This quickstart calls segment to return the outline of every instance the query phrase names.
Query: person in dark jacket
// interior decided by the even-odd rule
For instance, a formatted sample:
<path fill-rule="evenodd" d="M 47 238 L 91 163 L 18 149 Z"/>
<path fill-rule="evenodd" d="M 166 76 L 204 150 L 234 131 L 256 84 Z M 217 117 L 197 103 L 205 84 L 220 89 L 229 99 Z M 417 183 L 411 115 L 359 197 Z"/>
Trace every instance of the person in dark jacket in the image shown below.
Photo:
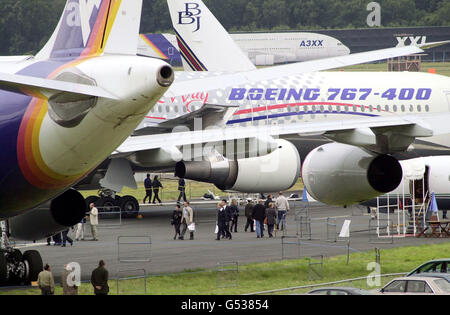
<path fill-rule="evenodd" d="M 174 226 L 175 232 L 174 240 L 177 240 L 177 234 L 179 238 L 181 236 L 180 231 L 181 222 L 183 214 L 182 213 L 180 205 L 176 205 L 176 209 L 173 211 L 171 223 Z"/>
<path fill-rule="evenodd" d="M 109 292 L 108 280 L 109 276 L 108 270 L 105 268 L 105 264 L 103 260 L 101 260 L 100 259 L 98 268 L 94 269 L 91 275 L 91 283 L 94 288 L 94 291 L 95 295 L 107 295 Z"/>
<path fill-rule="evenodd" d="M 273 195 L 271 194 L 269 194 L 264 204 L 265 208 L 268 208 L 270 203 L 274 202 L 273 201 Z"/>
<path fill-rule="evenodd" d="M 237 233 L 237 228 L 239 213 L 239 209 L 238 205 L 237 200 L 233 199 L 230 207 L 231 219 L 231 223 L 230 232 L 232 232 L 234 226 L 234 233 Z"/>
<path fill-rule="evenodd" d="M 153 204 L 157 203 L 154 201 L 157 200 L 158 200 L 161 205 L 162 202 L 159 197 L 159 192 L 160 188 L 164 188 L 163 187 L 158 178 L 158 176 L 155 176 L 153 180 L 152 186 L 153 188 L 154 197 L 153 198 Z"/>
<path fill-rule="evenodd" d="M 223 202 L 225 201 L 221 201 L 218 205 L 217 223 L 218 229 L 217 236 L 216 240 L 220 240 L 221 236 L 223 239 L 226 235 L 228 238 L 228 235 L 226 231 L 226 222 L 227 218 L 226 211 L 226 203 Z"/>
<path fill-rule="evenodd" d="M 73 240 L 68 236 L 69 230 L 70 232 L 70 229 L 66 229 L 66 230 L 62 232 L 62 247 L 66 247 L 66 242 L 69 242 L 72 247 L 73 244 Z M 73 230 L 73 227 L 72 228 Z"/>
<path fill-rule="evenodd" d="M 247 232 L 249 226 L 252 233 L 254 232 L 254 224 L 252 215 L 253 209 L 254 208 L 253 201 L 250 199 L 248 199 L 248 202 L 246 206 L 245 207 L 245 215 L 247 219 L 247 221 L 245 227 L 245 232 Z"/>
<path fill-rule="evenodd" d="M 150 174 L 147 174 L 147 177 L 144 182 L 145 192 L 146 190 L 146 195 L 144 198 L 143 203 L 145 204 L 147 198 L 149 198 L 149 201 L 147 202 L 151 203 L 152 201 L 152 186 L 153 188 L 151 177 L 150 179 Z"/>
<path fill-rule="evenodd" d="M 264 220 L 266 216 L 266 209 L 263 203 L 263 200 L 260 199 L 257 205 L 255 205 L 253 209 L 252 216 L 256 223 L 256 228 L 257 238 L 261 238 L 264 237 L 264 232 L 263 234 L 264 228 Z"/>
<path fill-rule="evenodd" d="M 277 214 L 277 212 L 275 208 L 274 203 L 270 203 L 268 209 L 267 207 L 266 212 L 268 231 L 269 237 L 272 238 L 273 236 L 274 227 L 276 222 Z"/>
<path fill-rule="evenodd" d="M 182 197 L 184 202 L 187 202 L 186 193 L 185 194 L 186 187 L 186 183 L 184 179 L 182 178 L 180 178 L 178 182 L 178 191 L 180 192 L 179 195 L 177 202 L 179 203 Z"/>
<path fill-rule="evenodd" d="M 228 203 L 224 198 L 222 201 L 222 205 L 224 209 L 225 213 L 225 223 L 223 229 L 223 234 L 222 232 L 223 237 L 225 237 L 231 240 L 232 236 L 231 235 L 230 229 L 231 213 L 231 209 L 229 205 L 228 207 Z"/>

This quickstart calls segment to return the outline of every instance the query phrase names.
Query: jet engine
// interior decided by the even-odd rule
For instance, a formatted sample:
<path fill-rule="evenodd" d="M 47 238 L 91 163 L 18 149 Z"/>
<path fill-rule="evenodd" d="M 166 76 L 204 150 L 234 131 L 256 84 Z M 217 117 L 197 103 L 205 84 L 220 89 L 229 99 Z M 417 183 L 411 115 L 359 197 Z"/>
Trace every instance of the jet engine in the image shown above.
<path fill-rule="evenodd" d="M 56 234 L 80 222 L 86 214 L 87 207 L 83 196 L 78 192 L 71 189 L 47 203 L 40 206 L 24 214 L 12 218 L 8 220 L 11 236 L 17 239 L 24 240 L 37 240 L 46 238 Z"/>
<path fill-rule="evenodd" d="M 401 166 L 397 159 L 389 155 L 379 155 L 354 146 L 336 143 L 331 143 L 319 147 L 312 151 L 305 159 L 302 170 L 302 176 L 305 187 L 311 196 L 315 199 L 326 204 L 344 206 L 350 205 L 371 199 L 389 192 L 398 187 L 401 182 L 403 174 Z"/>
<path fill-rule="evenodd" d="M 182 178 L 211 183 L 215 184 L 220 189 L 250 193 L 273 192 L 286 190 L 293 186 L 297 181 L 300 175 L 301 160 L 297 150 L 293 144 L 285 140 L 277 140 L 278 148 L 269 154 L 264 156 L 244 159 L 230 160 L 222 157 L 212 162 L 208 161 L 179 162 L 176 166 L 175 176 Z"/>

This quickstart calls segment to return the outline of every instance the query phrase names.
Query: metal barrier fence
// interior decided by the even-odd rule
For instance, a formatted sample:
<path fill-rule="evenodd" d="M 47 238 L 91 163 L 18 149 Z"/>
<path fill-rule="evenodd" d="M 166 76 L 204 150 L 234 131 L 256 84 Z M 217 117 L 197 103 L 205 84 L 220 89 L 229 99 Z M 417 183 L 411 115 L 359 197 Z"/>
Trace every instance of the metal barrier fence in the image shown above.
<path fill-rule="evenodd" d="M 136 287 L 140 286 L 139 284 L 135 283 L 133 285 L 133 295 L 142 294 L 147 294 L 147 273 L 145 269 L 127 269 L 123 270 L 119 270 L 117 274 L 116 283 L 117 291 L 117 295 L 127 295 L 127 290 L 125 289 L 121 289 L 120 283 L 123 281 L 127 281 L 128 282 L 131 280 L 142 280 L 142 288 L 143 288 L 142 292 L 136 292 Z"/>
<path fill-rule="evenodd" d="M 216 269 L 216 287 L 219 288 L 238 287 L 239 283 L 238 277 L 239 275 L 239 271 L 238 262 L 218 262 Z"/>
<path fill-rule="evenodd" d="M 271 290 L 249 293 L 244 295 L 257 295 L 272 294 L 288 292 L 292 294 L 297 291 L 304 291 L 298 293 L 304 293 L 316 288 L 326 287 L 331 286 L 337 286 L 335 285 L 344 286 L 347 284 L 362 289 L 374 289 L 377 287 L 370 287 L 368 284 L 368 280 L 372 276 L 365 276 L 367 277 L 362 277 L 342 280 L 338 281 L 317 284 L 301 286 L 286 288 Z M 392 274 L 378 275 L 382 281 L 381 286 L 396 277 L 401 277 L 406 275 L 408 273 L 394 273 Z M 363 285 L 359 284 L 362 282 L 366 283 Z"/>
<path fill-rule="evenodd" d="M 308 280 L 311 281 L 324 278 L 323 277 L 323 262 L 324 258 L 323 254 L 318 256 L 313 256 L 308 258 Z M 316 269 L 316 266 L 319 266 L 319 269 Z"/>
<path fill-rule="evenodd" d="M 97 207 L 98 211 L 98 228 L 107 229 L 116 229 L 121 227 L 122 223 L 122 218 L 121 211 L 120 207 L 116 206 L 108 206 L 104 207 Z"/>

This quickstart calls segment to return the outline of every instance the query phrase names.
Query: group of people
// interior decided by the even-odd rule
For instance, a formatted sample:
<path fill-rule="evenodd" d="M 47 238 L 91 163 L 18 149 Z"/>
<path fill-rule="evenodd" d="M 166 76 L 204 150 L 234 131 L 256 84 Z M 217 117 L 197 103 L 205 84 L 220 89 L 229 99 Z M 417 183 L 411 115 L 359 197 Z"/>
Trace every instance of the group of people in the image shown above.
<path fill-rule="evenodd" d="M 161 204 L 162 202 L 159 196 L 160 189 L 164 188 L 159 180 L 157 175 L 154 176 L 153 181 L 151 178 L 150 174 L 146 174 L 148 175 L 144 181 L 144 185 L 146 193 L 145 198 L 144 196 L 143 203 L 145 204 L 148 197 L 148 203 L 152 203 L 155 204 L 156 200 Z M 153 199 L 152 201 L 152 197 L 153 195 Z"/>
<path fill-rule="evenodd" d="M 256 230 L 257 238 L 264 238 L 264 226 L 267 225 L 269 238 L 273 236 L 275 226 L 280 230 L 284 229 L 286 225 L 286 214 L 290 209 L 288 200 L 281 191 L 278 197 L 274 200 L 272 195 L 268 196 L 267 200 L 259 199 L 256 205 L 250 199 L 245 207 L 245 215 L 247 219 L 244 229 L 246 233 L 250 227 L 252 233 Z M 225 239 L 232 240 L 232 233 L 238 233 L 238 227 L 239 209 L 237 200 L 232 200 L 230 205 L 225 199 L 218 203 L 217 224 L 215 233 L 217 234 L 216 240 Z M 194 239 L 195 226 L 194 219 L 194 211 L 189 202 L 185 201 L 183 207 L 178 203 L 172 214 L 171 223 L 175 231 L 174 240 L 183 240 L 186 233 L 189 229 L 190 235 L 190 240 Z"/>
<path fill-rule="evenodd" d="M 226 238 L 230 240 L 233 238 L 231 233 L 234 228 L 234 232 L 237 233 L 237 227 L 238 223 L 239 211 L 238 205 L 236 200 L 232 200 L 231 205 L 229 205 L 225 199 L 218 203 L 217 226 L 216 232 L 217 234 L 217 240 L 221 239 Z"/>
<path fill-rule="evenodd" d="M 105 262 L 102 260 L 100 260 L 97 268 L 92 271 L 91 278 L 91 283 L 93 287 L 95 295 L 107 295 L 109 292 L 108 280 L 109 276 L 108 270 L 105 267 Z M 43 271 L 39 273 L 38 277 L 37 284 L 41 291 L 41 295 L 54 295 L 55 291 L 55 283 L 53 275 L 50 266 L 46 264 Z M 61 284 L 63 291 L 63 295 L 78 295 L 78 286 L 74 282 L 72 276 L 72 270 L 69 265 L 65 265 L 63 272 L 61 276 Z"/>
<path fill-rule="evenodd" d="M 86 213 L 86 217 L 83 218 L 77 225 L 75 236 L 75 241 L 84 240 L 84 235 L 85 225 L 87 221 L 87 216 L 89 219 L 93 241 L 98 241 L 98 226 L 99 222 L 98 217 L 98 210 L 93 202 L 89 205 L 90 211 Z M 75 231 L 75 227 L 71 227 L 62 232 L 47 238 L 47 246 L 51 246 L 51 241 L 53 240 L 55 246 L 59 246 L 66 247 L 66 243 L 68 243 L 72 246 L 74 242 L 72 238 L 68 235 L 70 230 Z"/>
<path fill-rule="evenodd" d="M 251 232 L 254 232 L 254 225 L 256 230 L 257 238 L 264 238 L 264 225 L 267 225 L 269 238 L 273 237 L 274 228 L 276 224 L 278 230 L 283 230 L 286 226 L 286 217 L 287 213 L 290 209 L 288 200 L 281 191 L 275 201 L 272 195 L 268 195 L 267 200 L 259 199 L 257 204 L 255 206 L 252 200 L 248 200 L 248 203 L 245 208 L 245 215 L 247 219 L 245 230 L 246 233 L 250 226 Z"/>
<path fill-rule="evenodd" d="M 190 240 L 194 240 L 195 225 L 194 220 L 194 211 L 189 202 L 185 200 L 183 209 L 180 204 L 177 204 L 175 209 L 172 215 L 171 221 L 171 225 L 174 225 L 175 234 L 173 238 L 175 241 L 178 237 L 179 240 L 183 240 L 188 229 L 190 233 Z"/>

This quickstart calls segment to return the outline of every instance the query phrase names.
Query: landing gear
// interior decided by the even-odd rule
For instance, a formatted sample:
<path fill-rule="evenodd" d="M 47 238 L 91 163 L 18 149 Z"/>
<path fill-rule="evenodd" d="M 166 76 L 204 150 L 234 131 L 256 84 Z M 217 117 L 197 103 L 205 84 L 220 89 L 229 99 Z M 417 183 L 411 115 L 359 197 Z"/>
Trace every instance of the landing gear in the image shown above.
<path fill-rule="evenodd" d="M 32 281 L 37 281 L 38 275 L 43 269 L 43 262 L 39 252 L 33 250 L 25 251 L 22 255 L 21 251 L 13 248 L 8 245 L 6 233 L 6 226 L 3 221 L 0 227 L 2 241 L 2 245 L 0 248 L 0 286 L 15 285 L 29 285 Z"/>
<path fill-rule="evenodd" d="M 94 203 L 98 207 L 100 212 L 111 212 L 120 210 L 122 218 L 135 218 L 138 216 L 140 208 L 137 199 L 132 196 L 127 196 L 121 197 L 117 195 L 113 191 L 109 190 L 99 190 L 99 196 L 90 196 L 86 198 L 86 203 L 89 208 L 89 203 Z"/>

